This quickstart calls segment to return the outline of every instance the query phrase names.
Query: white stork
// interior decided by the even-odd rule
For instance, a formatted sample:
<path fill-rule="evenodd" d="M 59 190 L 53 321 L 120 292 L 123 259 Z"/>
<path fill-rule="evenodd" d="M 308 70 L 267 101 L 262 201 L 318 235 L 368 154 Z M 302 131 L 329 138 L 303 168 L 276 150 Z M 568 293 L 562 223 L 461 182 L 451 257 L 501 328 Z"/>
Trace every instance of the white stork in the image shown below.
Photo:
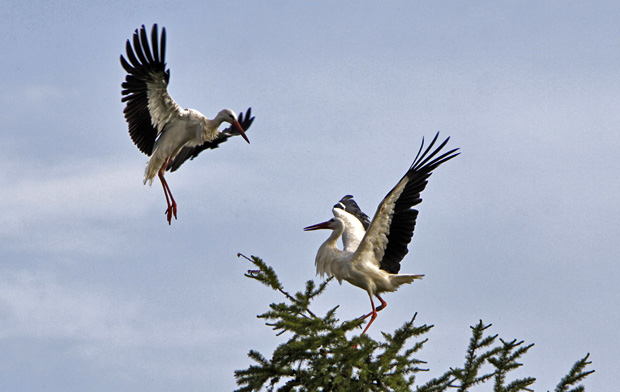
<path fill-rule="evenodd" d="M 132 140 L 141 151 L 150 157 L 145 169 L 144 184 L 153 182 L 155 175 L 158 175 L 163 187 L 167 203 L 166 215 L 169 225 L 173 216 L 177 219 L 177 206 L 164 176 L 166 170 L 176 171 L 187 158 L 192 159 L 205 149 L 216 148 L 231 136 L 240 135 L 249 143 L 244 131 L 248 129 L 254 119 L 251 115 L 251 108 L 246 111 L 245 119 L 242 112 L 238 119 L 231 109 L 223 109 L 212 120 L 193 109 L 183 109 L 172 99 L 167 90 L 170 74 L 165 62 L 166 33 L 164 27 L 159 40 L 157 26 L 153 24 L 150 46 L 145 26 L 135 30 L 133 37 L 133 48 L 129 39 L 126 44 L 127 60 L 121 55 L 120 61 L 127 74 L 125 81 L 122 85 L 122 102 L 127 102 L 124 113 Z M 217 128 L 224 122 L 231 123 L 230 127 L 221 132 Z"/>
<path fill-rule="evenodd" d="M 366 332 L 377 316 L 377 312 L 385 308 L 388 304 L 381 298 L 380 293 L 396 291 L 399 286 L 421 278 L 425 275 L 399 274 L 400 262 L 408 252 L 407 247 L 412 238 L 418 211 L 412 208 L 421 202 L 420 194 L 425 188 L 429 177 L 435 168 L 458 155 L 457 148 L 437 156 L 450 139 L 448 138 L 431 152 L 439 134 L 437 134 L 426 150 L 422 151 L 424 147 L 424 139 L 414 161 L 407 172 L 394 188 L 390 191 L 380 204 L 371 223 L 364 233 L 363 226 L 364 220 L 345 208 L 347 196 L 332 208 L 334 217 L 328 221 L 303 228 L 307 231 L 321 229 L 333 230 L 330 236 L 319 248 L 315 261 L 317 272 L 321 277 L 326 275 L 335 277 L 340 283 L 344 280 L 366 291 L 370 298 L 372 311 L 361 318 L 372 317 L 362 333 Z M 343 235 L 344 250 L 337 249 L 337 241 Z M 375 308 L 373 296 L 377 297 L 382 304 Z"/>

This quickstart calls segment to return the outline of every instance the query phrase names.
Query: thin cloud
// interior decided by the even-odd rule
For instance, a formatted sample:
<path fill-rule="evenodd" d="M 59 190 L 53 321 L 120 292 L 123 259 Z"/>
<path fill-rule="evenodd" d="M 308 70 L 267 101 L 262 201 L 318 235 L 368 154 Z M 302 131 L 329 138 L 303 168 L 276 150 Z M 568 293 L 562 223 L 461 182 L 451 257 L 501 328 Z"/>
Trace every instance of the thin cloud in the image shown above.
<path fill-rule="evenodd" d="M 198 374 L 204 371 L 204 363 L 191 360 L 212 349 L 216 342 L 223 338 L 234 339 L 235 333 L 216 330 L 203 318 L 191 317 L 175 320 L 166 316 L 164 320 L 155 315 L 157 311 L 152 304 L 133 298 L 80 284 L 62 282 L 54 273 L 4 269 L 0 275 L 0 312 L 3 318 L 0 333 L 1 339 L 23 339 L 64 342 L 72 347 L 69 351 L 83 360 L 90 361 L 94 364 L 114 368 L 120 357 L 125 365 L 130 364 L 138 370 L 154 374 L 169 371 L 172 378 Z"/>

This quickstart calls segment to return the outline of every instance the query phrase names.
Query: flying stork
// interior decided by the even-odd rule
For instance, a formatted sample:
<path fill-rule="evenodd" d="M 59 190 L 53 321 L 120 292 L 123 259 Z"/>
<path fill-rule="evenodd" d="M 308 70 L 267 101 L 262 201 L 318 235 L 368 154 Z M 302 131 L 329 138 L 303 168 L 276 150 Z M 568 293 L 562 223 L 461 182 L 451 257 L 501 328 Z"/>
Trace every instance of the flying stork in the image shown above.
<path fill-rule="evenodd" d="M 237 118 L 236 114 L 230 109 L 223 109 L 213 119 L 209 119 L 195 109 L 183 109 L 172 99 L 167 90 L 170 74 L 165 62 L 166 32 L 164 27 L 159 40 L 157 24 L 153 24 L 150 45 L 144 24 L 133 33 L 133 46 L 129 39 L 126 44 L 127 61 L 121 54 L 120 62 L 127 74 L 122 87 L 122 102 L 127 102 L 124 112 L 131 138 L 140 151 L 150 156 L 145 171 L 144 182 L 151 185 L 157 174 L 161 182 L 167 202 L 166 216 L 169 225 L 173 216 L 177 219 L 177 206 L 164 176 L 165 171 L 176 171 L 186 159 L 192 159 L 204 150 L 216 148 L 231 136 L 240 135 L 249 143 L 245 132 L 250 126 L 255 118 L 251 116 L 251 108 Z M 224 122 L 230 123 L 230 127 L 221 132 L 217 128 Z"/>
<path fill-rule="evenodd" d="M 372 311 L 361 318 L 371 317 L 362 334 L 366 332 L 377 316 L 377 312 L 385 308 L 388 304 L 381 298 L 380 293 L 396 291 L 400 285 L 411 283 L 416 279 L 420 279 L 425 275 L 398 274 L 401 261 L 408 252 L 407 247 L 412 238 L 418 211 L 412 208 L 421 202 L 420 194 L 425 188 L 432 171 L 442 164 L 458 155 L 458 149 L 454 149 L 437 156 L 450 139 L 448 138 L 431 152 L 438 138 L 438 133 L 423 153 L 424 139 L 409 170 L 381 202 L 369 226 L 364 230 L 364 218 L 352 197 L 345 197 L 332 208 L 333 218 L 325 222 L 306 227 L 305 231 L 324 229 L 333 230 L 328 239 L 320 246 L 315 259 L 317 273 L 322 277 L 326 275 L 335 277 L 341 284 L 343 280 L 366 291 L 370 298 Z M 337 249 L 337 241 L 342 235 L 344 250 Z M 375 308 L 373 295 L 382 303 L 379 307 Z M 350 208 L 352 200 L 357 210 Z"/>

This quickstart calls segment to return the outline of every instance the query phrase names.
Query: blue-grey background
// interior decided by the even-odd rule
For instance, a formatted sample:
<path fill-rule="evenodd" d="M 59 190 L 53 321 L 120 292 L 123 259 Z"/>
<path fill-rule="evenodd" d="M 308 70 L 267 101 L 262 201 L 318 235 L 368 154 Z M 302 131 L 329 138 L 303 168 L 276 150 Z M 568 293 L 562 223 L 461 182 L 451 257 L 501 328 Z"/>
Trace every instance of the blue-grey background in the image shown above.
<path fill-rule="evenodd" d="M 463 362 L 471 326 L 481 319 L 504 338 L 534 343 L 517 375 L 538 377 L 535 391 L 552 390 L 571 365 L 590 351 L 595 371 L 584 384 L 591 391 L 614 390 L 620 354 L 619 268 L 620 116 L 620 6 L 615 2 L 518 1 L 260 2 L 222 1 L 74 2 L 62 0 L 0 3 L 0 122 L 2 130 L 0 157 L 0 389 L 10 391 L 172 391 L 234 390 L 233 370 L 248 367 L 250 348 L 269 354 L 281 340 L 255 316 L 282 297 L 242 275 L 251 265 L 235 254 L 258 255 L 275 267 L 289 292 L 315 277 L 314 255 L 327 232 L 303 233 L 302 227 L 331 218 L 331 206 L 345 194 L 352 194 L 369 215 L 412 162 L 422 138 L 439 132 L 463 153 L 435 171 L 423 196 L 416 232 L 401 271 L 425 274 L 425 279 L 385 297 L 389 304 L 368 332 L 374 338 L 396 329 L 418 312 L 417 322 L 435 325 L 420 356 L 432 371 L 419 377 L 423 381 Z M 125 76 L 118 59 L 135 28 L 157 22 L 168 32 L 167 62 L 171 70 L 170 94 L 181 106 L 195 108 L 211 118 L 224 106 L 239 111 L 251 106 L 257 119 L 248 134 L 251 146 L 237 138 L 187 164 L 167 178 L 179 205 L 179 219 L 168 226 L 164 217 L 165 203 L 160 185 L 142 186 L 145 158 L 130 141 L 122 113 L 120 84 Z M 312 308 L 319 313 L 340 304 L 338 316 L 348 320 L 369 311 L 367 294 L 353 286 L 332 284 Z"/>

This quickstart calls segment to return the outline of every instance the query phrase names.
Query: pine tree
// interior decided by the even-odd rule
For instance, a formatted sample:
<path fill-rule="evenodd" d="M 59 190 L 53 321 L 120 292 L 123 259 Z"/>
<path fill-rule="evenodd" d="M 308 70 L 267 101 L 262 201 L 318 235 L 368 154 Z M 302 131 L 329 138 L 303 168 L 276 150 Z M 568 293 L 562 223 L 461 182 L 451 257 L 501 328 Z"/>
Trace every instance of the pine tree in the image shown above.
<path fill-rule="evenodd" d="M 535 382 L 535 378 L 529 377 L 509 381 L 509 372 L 523 365 L 518 361 L 534 344 L 524 345 L 523 341 L 505 341 L 487 332 L 491 324 L 485 325 L 481 320 L 471 328 L 472 332 L 464 363 L 461 367 L 450 368 L 441 375 L 421 385 L 416 384 L 416 374 L 431 371 L 425 368 L 426 362 L 415 357 L 428 341 L 424 335 L 434 327 L 426 325 L 415 326 L 415 315 L 392 333 L 382 333 L 384 341 L 378 342 L 365 335 L 355 335 L 349 340 L 345 335 L 360 327 L 365 320 L 339 321 L 336 317 L 337 306 L 327 311 L 324 316 L 316 315 L 309 308 L 312 301 L 324 291 L 331 279 L 325 281 L 317 286 L 313 280 L 308 281 L 304 290 L 291 295 L 284 288 L 275 271 L 259 258 L 240 255 L 253 263 L 258 269 L 249 270 L 245 275 L 281 293 L 285 298 L 284 302 L 270 304 L 270 310 L 258 316 L 280 336 L 286 333 L 291 337 L 277 347 L 270 358 L 252 349 L 248 355 L 255 363 L 247 368 L 234 372 L 240 392 L 259 391 L 264 388 L 269 392 L 297 391 L 399 391 L 436 392 L 454 390 L 461 392 L 469 391 L 481 384 L 492 383 L 494 392 L 533 391 L 529 388 Z M 556 387 L 555 392 L 582 392 L 586 389 L 581 385 L 574 386 L 595 370 L 586 371 L 589 354 L 576 363 Z"/>

